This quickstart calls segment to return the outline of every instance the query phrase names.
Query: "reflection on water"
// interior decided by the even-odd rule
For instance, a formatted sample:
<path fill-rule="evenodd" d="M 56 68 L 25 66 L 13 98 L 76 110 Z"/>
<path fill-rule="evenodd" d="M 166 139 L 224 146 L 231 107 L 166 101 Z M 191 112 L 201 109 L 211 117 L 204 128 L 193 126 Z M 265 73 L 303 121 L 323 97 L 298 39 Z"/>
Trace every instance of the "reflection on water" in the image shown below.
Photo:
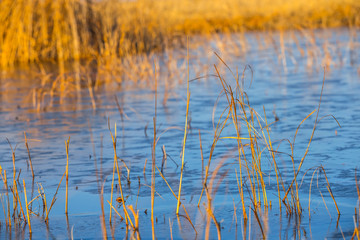
<path fill-rule="evenodd" d="M 202 206 L 198 209 L 197 204 L 202 188 L 203 170 L 208 160 L 214 133 L 214 126 L 227 103 L 223 96 L 216 102 L 222 89 L 220 81 L 214 75 L 215 71 L 211 66 L 215 63 L 228 82 L 235 85 L 231 74 L 213 52 L 217 52 L 235 73 L 241 75 L 245 65 L 252 65 L 245 72 L 244 85 L 252 107 L 263 116 L 263 106 L 269 121 L 280 120 L 271 125 L 272 139 L 280 152 L 291 152 L 290 147 L 278 140 L 293 139 L 298 124 L 318 106 L 323 75 L 323 66 L 326 66 L 326 77 L 319 117 L 332 114 L 341 125 L 340 129 L 332 117 L 325 117 L 320 121 L 299 178 L 302 179 L 301 196 L 304 212 L 301 218 L 279 214 L 275 175 L 269 153 L 264 152 L 263 169 L 269 198 L 273 206 L 262 220 L 270 239 L 307 238 L 349 238 L 354 230 L 353 217 L 357 199 L 355 184 L 355 170 L 358 166 L 357 156 L 360 156 L 360 136 L 359 75 L 359 53 L 355 51 L 360 41 L 358 34 L 345 29 L 319 31 L 288 33 L 250 33 L 246 35 L 216 36 L 211 40 L 193 39 L 195 46 L 190 52 L 190 79 L 206 76 L 190 82 L 190 126 L 186 146 L 182 196 L 201 239 L 205 233 L 205 210 Z M 40 217 L 33 216 L 33 238 L 68 238 L 72 231 L 75 238 L 101 237 L 100 216 L 101 212 L 98 194 L 97 174 L 104 182 L 105 211 L 108 216 L 109 206 L 113 155 L 112 143 L 108 127 L 108 118 L 113 132 L 115 121 L 117 125 L 118 156 L 130 171 L 130 181 L 126 184 L 127 168 L 122 168 L 124 178 L 123 182 L 127 203 L 138 207 L 140 216 L 140 235 L 145 238 L 151 238 L 150 218 L 151 150 L 153 138 L 154 96 L 154 86 L 134 88 L 125 84 L 119 87 L 105 87 L 95 90 L 96 110 L 92 105 L 88 89 L 83 91 L 80 99 L 75 94 L 60 101 L 59 97 L 54 97 L 52 106 L 38 112 L 27 100 L 31 102 L 31 91 L 38 82 L 33 82 L 30 74 L 29 79 L 23 82 L 18 79 L 2 80 L 1 91 L 1 132 L 0 151 L 1 167 L 12 172 L 11 150 L 6 138 L 16 147 L 16 168 L 31 186 L 31 172 L 27 165 L 28 154 L 24 142 L 23 132 L 27 133 L 35 176 L 35 182 L 42 184 L 49 199 L 51 199 L 65 169 L 66 157 L 64 141 L 70 136 L 69 197 L 69 231 L 64 213 L 65 184 L 61 185 L 57 200 L 51 213 L 49 227 L 45 225 Z M 178 189 L 181 161 L 181 150 L 186 108 L 186 74 L 177 75 L 181 78 L 174 86 L 170 87 L 160 79 L 166 79 L 166 56 L 159 57 L 158 63 L 160 70 L 157 111 L 157 130 L 160 137 L 156 151 L 156 165 L 164 167 L 163 173 L 173 189 Z M 214 200 L 214 213 L 222 228 L 222 235 L 227 238 L 260 238 L 261 232 L 251 209 L 246 210 L 251 218 L 246 226 L 241 219 L 242 212 L 234 168 L 238 168 L 234 141 L 224 140 L 217 144 L 213 157 L 211 172 L 223 158 L 227 159 L 219 172 L 219 176 L 226 175 L 221 181 Z M 175 238 L 194 238 L 194 230 L 184 217 L 178 221 L 175 214 L 176 201 L 160 176 L 156 174 L 156 233 L 158 238 L 169 238 L 171 227 Z M 314 124 L 315 116 L 311 116 L 301 127 L 295 143 L 295 163 L 298 164 L 305 151 Z M 316 175 L 312 178 L 315 167 L 323 166 L 342 214 L 338 222 L 335 208 L 327 191 L 324 177 Z M 290 184 L 293 168 L 291 161 L 286 154 L 278 154 L 278 164 L 286 185 Z M 117 218 L 114 236 L 125 236 L 125 224 Z M 311 217 L 309 222 L 307 207 L 308 203 L 309 185 L 312 180 Z M 20 238 L 28 229 L 13 229 L 13 237 Z M 204 164 L 202 162 L 199 138 L 199 130 L 201 135 Z M 5 238 L 10 233 L 3 227 L 0 235 Z M 211 225 L 211 234 L 216 238 L 216 227 Z M 166 153 L 166 161 L 162 165 L 164 149 Z M 235 207 L 238 221 L 233 220 Z M 234 135 L 230 130 L 223 135 Z M 251 199 L 246 199 L 248 208 Z M 183 62 L 179 61 L 179 67 L 183 66 Z"/>

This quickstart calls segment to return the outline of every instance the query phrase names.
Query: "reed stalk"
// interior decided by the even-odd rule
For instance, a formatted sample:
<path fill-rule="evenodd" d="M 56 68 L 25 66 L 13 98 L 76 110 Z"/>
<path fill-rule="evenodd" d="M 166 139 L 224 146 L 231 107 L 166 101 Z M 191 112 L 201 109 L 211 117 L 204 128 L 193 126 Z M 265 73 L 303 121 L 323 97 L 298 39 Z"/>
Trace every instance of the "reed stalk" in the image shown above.
<path fill-rule="evenodd" d="M 1 176 L 4 184 L 5 190 L 7 207 L 7 211 L 4 211 L 5 218 L 6 224 L 6 226 L 10 228 L 10 230 L 12 225 L 11 222 L 11 216 L 10 218 L 11 213 L 10 206 L 9 189 L 7 177 L 6 170 L 3 170 L 3 175 L 1 172 Z"/>
<path fill-rule="evenodd" d="M 69 174 L 69 148 L 70 138 L 69 136 L 68 140 L 65 141 L 66 153 L 67 160 L 66 167 L 66 191 L 65 202 L 66 200 L 65 205 L 65 214 L 68 214 L 68 190 Z"/>
<path fill-rule="evenodd" d="M 27 199 L 26 189 L 25 180 L 23 180 L 24 190 L 25 203 L 27 215 L 27 221 L 29 225 L 29 231 L 30 235 L 32 233 L 31 224 L 30 218 L 29 207 Z"/>
<path fill-rule="evenodd" d="M 112 210 L 113 194 L 114 186 L 115 174 L 117 158 L 116 153 L 116 145 L 117 133 L 116 122 L 115 125 L 115 133 L 114 137 L 110 129 L 110 121 L 108 118 L 108 128 L 113 141 L 114 159 L 113 165 L 112 180 L 111 187 L 110 204 L 110 208 L 109 219 L 110 225 L 112 222 Z"/>
<path fill-rule="evenodd" d="M 184 135 L 182 145 L 182 158 L 181 162 L 182 162 L 181 168 L 180 181 L 179 180 L 178 198 L 176 210 L 176 214 L 179 215 L 179 211 L 181 194 L 182 182 L 184 166 L 185 162 L 184 163 L 185 155 L 185 150 L 187 135 L 188 121 L 189 107 L 190 101 L 190 97 L 189 80 L 190 82 L 189 69 L 190 66 L 189 61 L 189 38 L 187 41 L 188 46 L 187 47 L 187 100 L 186 109 L 185 124 Z"/>
<path fill-rule="evenodd" d="M 25 141 L 25 145 L 27 149 L 29 161 L 30 166 L 32 174 L 32 178 L 34 179 L 35 178 L 32 162 L 30 152 L 27 140 L 26 133 L 25 131 L 24 133 Z"/>
<path fill-rule="evenodd" d="M 156 76 L 156 66 L 154 62 L 154 68 L 155 76 L 154 80 L 155 82 L 154 103 L 154 107 L 153 128 L 153 132 L 152 153 L 152 158 L 151 179 L 151 214 L 152 234 L 152 239 L 154 240 L 156 239 L 155 230 L 154 212 L 155 194 L 155 183 L 156 179 L 155 176 L 156 156 L 156 146 L 157 140 L 156 142 L 157 136 L 157 121 L 156 123 L 157 117 L 157 82 L 158 80 Z M 145 166 L 144 168 L 144 174 L 145 172 Z"/>
<path fill-rule="evenodd" d="M 62 176 L 60 181 L 55 192 L 51 203 L 48 210 L 47 210 L 45 218 L 45 222 L 48 223 L 48 217 L 50 212 L 52 208 L 55 203 L 57 194 L 63 179 L 66 174 L 66 171 L 65 171 Z"/>

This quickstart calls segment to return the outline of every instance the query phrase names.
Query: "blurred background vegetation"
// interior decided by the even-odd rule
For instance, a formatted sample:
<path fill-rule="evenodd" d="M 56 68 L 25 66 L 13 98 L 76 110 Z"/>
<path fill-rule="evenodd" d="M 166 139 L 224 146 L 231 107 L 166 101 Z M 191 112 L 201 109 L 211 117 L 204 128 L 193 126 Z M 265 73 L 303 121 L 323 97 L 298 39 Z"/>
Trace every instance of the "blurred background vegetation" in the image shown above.
<path fill-rule="evenodd" d="M 51 61 L 56 62 L 63 62 L 68 60 L 91 59 L 112 59 L 134 54 L 156 52 L 182 43 L 181 38 L 186 35 L 197 34 L 207 35 L 217 32 L 241 32 L 259 30 L 278 30 L 338 27 L 344 26 L 353 28 L 360 26 L 360 1 L 356 0 L 258 0 L 254 1 L 238 0 L 133 0 L 129 1 L 113 0 L 92 1 L 88 0 L 1 0 L 0 5 L 0 47 L 1 65 L 3 69 L 22 63 Z"/>

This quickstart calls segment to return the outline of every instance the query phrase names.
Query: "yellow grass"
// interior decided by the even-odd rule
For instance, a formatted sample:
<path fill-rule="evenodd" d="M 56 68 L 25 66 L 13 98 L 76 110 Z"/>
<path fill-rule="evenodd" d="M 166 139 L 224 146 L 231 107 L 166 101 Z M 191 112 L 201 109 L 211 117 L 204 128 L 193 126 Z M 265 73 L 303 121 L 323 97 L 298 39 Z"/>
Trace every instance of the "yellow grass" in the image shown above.
<path fill-rule="evenodd" d="M 101 1 L 69 0 L 1 0 L 0 5 L 0 61 L 3 68 L 19 63 L 37 62 L 46 60 L 57 61 L 63 69 L 63 61 L 74 59 L 88 59 L 101 57 L 105 61 L 131 54 L 158 51 L 183 40 L 181 36 L 198 33 L 205 34 L 220 32 L 255 30 L 280 30 L 302 28 L 314 28 L 348 26 L 360 26 L 360 2 L 356 0 L 311 0 L 307 1 L 297 0 L 260 0 L 256 1 L 234 0 L 185 0 L 181 1 L 171 0 L 148 0 L 126 1 L 105 0 Z"/>

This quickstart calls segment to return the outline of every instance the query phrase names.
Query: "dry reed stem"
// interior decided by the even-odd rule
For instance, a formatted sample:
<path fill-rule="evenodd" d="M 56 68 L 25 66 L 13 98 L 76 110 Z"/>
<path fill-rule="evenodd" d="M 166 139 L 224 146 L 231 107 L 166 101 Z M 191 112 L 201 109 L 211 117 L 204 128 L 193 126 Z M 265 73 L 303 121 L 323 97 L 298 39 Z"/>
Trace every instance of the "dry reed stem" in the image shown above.
<path fill-rule="evenodd" d="M 134 219 L 135 224 L 133 229 L 134 235 L 136 232 L 136 239 L 139 240 L 141 239 L 139 229 L 139 211 L 138 209 L 136 213 L 135 210 L 134 210 L 132 205 L 129 205 L 128 207 L 131 212 L 132 212 Z"/>
<path fill-rule="evenodd" d="M 16 146 L 14 150 L 8 138 L 6 138 L 9 145 L 11 149 L 12 155 L 13 172 L 13 187 L 15 190 L 16 186 L 16 176 L 15 159 L 15 154 Z M 14 215 L 17 207 L 17 200 L 14 194 L 13 195 L 13 213 Z"/>
<path fill-rule="evenodd" d="M 58 192 L 60 186 L 63 179 L 66 174 L 66 171 L 65 171 L 59 183 L 55 193 L 53 197 L 52 201 L 48 210 L 47 211 L 45 219 L 45 222 L 48 222 L 48 217 L 51 210 L 56 200 L 56 196 Z"/>
<path fill-rule="evenodd" d="M 128 226 L 129 222 L 134 229 L 134 226 L 128 213 L 126 208 L 125 199 L 123 193 L 121 179 L 121 173 L 119 169 L 118 162 L 116 144 L 117 131 L 116 128 L 116 122 L 115 125 L 115 135 L 113 135 L 109 126 L 109 129 L 113 144 L 114 156 L 114 164 L 115 164 L 113 172 L 113 181 L 114 179 L 115 172 L 115 168 L 118 176 L 118 181 L 121 197 L 121 198 L 123 201 L 123 208 L 125 216 L 126 225 Z M 110 205 L 111 209 L 113 208 L 112 203 L 112 195 Z M 113 183 L 115 182 L 112 182 L 112 192 L 113 190 Z M 110 217 L 110 224 L 111 222 L 111 215 Z"/>
<path fill-rule="evenodd" d="M 108 118 L 108 127 L 110 134 L 112 138 L 113 143 L 114 157 L 113 167 L 112 176 L 111 190 L 110 199 L 110 205 L 109 222 L 111 225 L 112 221 L 112 210 L 113 194 L 114 186 L 115 174 L 116 166 L 117 156 L 115 155 L 116 151 L 116 141 L 117 133 L 116 122 L 115 125 L 115 137 L 113 136 L 111 131 L 110 128 L 110 121 Z"/>
<path fill-rule="evenodd" d="M 47 202 L 45 192 L 43 188 L 41 183 L 38 183 L 38 193 L 41 198 L 41 199 L 43 203 L 43 216 L 45 212 L 45 216 L 47 216 L 48 209 L 47 206 Z"/>
<path fill-rule="evenodd" d="M 25 142 L 26 147 L 27 149 L 29 161 L 30 166 L 32 174 L 32 178 L 34 179 L 35 178 L 32 162 L 30 152 L 27 140 L 26 133 L 27 132 L 24 132 Z"/>
<path fill-rule="evenodd" d="M 187 40 L 187 100 L 186 109 L 185 124 L 184 135 L 182 145 L 182 158 L 181 163 L 182 161 L 180 179 L 179 183 L 178 198 L 176 210 L 176 214 L 179 215 L 180 200 L 181 196 L 182 182 L 184 166 L 185 162 L 184 163 L 185 153 L 185 149 L 187 136 L 188 120 L 189 111 L 190 97 L 189 80 L 190 82 L 189 69 L 189 37 Z"/>
<path fill-rule="evenodd" d="M 264 230 L 262 226 L 261 221 L 259 217 L 258 213 L 256 209 L 252 209 L 252 210 L 254 214 L 254 216 L 255 216 L 261 231 L 262 237 L 264 239 L 266 239 L 266 236 Z"/>
<path fill-rule="evenodd" d="M 29 233 L 31 234 L 32 232 L 30 218 L 29 207 L 27 199 L 26 189 L 25 180 L 23 180 L 24 190 L 25 203 L 27 214 L 27 221 L 29 225 Z"/>
<path fill-rule="evenodd" d="M 25 214 L 24 213 L 21 202 L 19 195 L 17 186 L 14 186 L 13 193 L 19 204 L 20 210 L 21 213 L 25 222 L 26 222 Z"/>
<path fill-rule="evenodd" d="M 334 196 L 331 190 L 330 185 L 330 184 L 327 177 L 326 172 L 323 166 L 321 166 L 322 171 L 323 169 L 324 176 L 326 180 L 327 184 L 327 189 L 330 194 L 330 195 L 332 198 L 334 203 L 337 210 L 338 215 L 340 215 L 341 214 L 336 201 Z"/>
<path fill-rule="evenodd" d="M 118 162 L 116 159 L 116 168 L 118 177 L 118 181 L 120 193 L 121 199 L 122 199 L 123 207 L 124 212 L 125 216 L 126 225 L 130 224 L 130 225 L 134 230 L 134 226 L 126 208 L 126 198 L 125 200 L 122 187 L 121 178 L 121 171 L 119 169 Z"/>
<path fill-rule="evenodd" d="M 68 214 L 68 189 L 69 173 L 69 148 L 70 138 L 69 136 L 68 140 L 65 141 L 66 153 L 67 158 L 66 169 L 66 193 L 65 202 L 66 200 L 65 205 L 65 214 Z"/>
<path fill-rule="evenodd" d="M 213 154 L 215 150 L 216 145 L 219 139 L 222 132 L 226 126 L 228 120 L 230 116 L 231 112 L 230 112 L 227 107 L 222 113 L 219 118 L 216 128 L 214 126 L 214 132 L 213 143 L 212 143 L 209 155 L 208 164 L 206 168 L 205 166 L 205 178 L 203 182 L 202 192 L 201 193 L 198 202 L 198 206 L 199 208 L 200 204 L 207 182 L 207 181 L 209 174 L 209 170 Z M 221 121 L 222 118 L 227 109 L 228 110 L 224 121 Z M 215 109 L 214 108 L 213 115 L 213 120 L 214 118 L 214 113 Z"/>
<path fill-rule="evenodd" d="M 121 219 L 122 222 L 124 219 L 120 213 L 119 213 L 115 207 L 111 205 L 111 204 L 107 199 L 107 201 L 112 209 L 116 212 L 116 213 Z"/>
<path fill-rule="evenodd" d="M 3 180 L 6 192 L 5 191 L 7 198 L 7 218 L 5 215 L 5 220 L 7 220 L 6 222 L 6 226 L 9 226 L 11 230 L 11 219 L 10 215 L 11 210 L 10 209 L 10 205 L 9 190 L 7 177 L 6 170 L 4 170 L 4 175 L 1 174 L 2 180 Z M 6 216 L 5 212 L 4 213 Z"/>
<path fill-rule="evenodd" d="M 156 145 L 157 131 L 156 127 L 157 121 L 156 123 L 157 117 L 157 89 L 157 82 L 158 80 L 156 76 L 156 65 L 154 61 L 154 74 L 155 72 L 154 80 L 155 84 L 154 101 L 154 107 L 153 128 L 153 132 L 152 153 L 152 158 L 151 179 L 151 214 L 152 234 L 152 239 L 154 240 L 156 239 L 155 230 L 154 212 L 155 194 L 155 183 L 156 179 L 155 176 L 156 156 Z"/>
<path fill-rule="evenodd" d="M 201 171 L 202 173 L 202 180 L 204 185 L 204 161 L 203 150 L 202 146 L 201 133 L 199 128 L 198 132 L 199 130 L 199 139 L 200 151 L 201 155 L 202 169 L 201 167 L 202 171 Z"/>
<path fill-rule="evenodd" d="M 165 145 L 163 145 L 161 149 L 163 153 L 163 157 L 161 165 L 161 170 L 163 173 L 164 165 L 166 168 L 167 162 L 167 155 L 165 147 Z"/>
<path fill-rule="evenodd" d="M 173 195 L 178 202 L 178 197 L 172 189 L 170 185 L 163 174 L 162 173 L 156 165 L 156 168 L 158 171 L 160 175 L 167 185 Z M 182 205 L 180 200 L 180 205 L 182 206 L 184 211 L 186 215 L 186 218 L 189 222 L 194 230 L 197 236 L 197 231 L 191 220 L 189 215 L 183 203 Z"/>
<path fill-rule="evenodd" d="M 284 202 L 289 192 L 292 187 L 294 181 L 297 189 L 297 183 L 296 179 L 298 174 L 307 155 L 310 147 L 310 145 L 314 136 L 315 130 L 318 123 L 318 119 L 322 97 L 325 83 L 325 69 L 324 67 L 324 72 L 322 85 L 318 107 L 316 111 L 316 116 L 314 125 L 307 147 L 303 156 L 301 159 L 297 169 L 295 173 L 295 168 L 294 171 L 294 177 L 289 187 L 284 196 L 282 201 Z M 292 148 L 294 148 L 294 146 L 296 134 L 295 134 Z M 300 210 L 299 203 L 297 200 L 298 210 Z M 297 193 L 298 194 L 298 191 L 296 191 Z M 304 121 L 306 118 L 303 120 Z M 299 124 L 299 126 L 298 129 L 300 126 Z M 298 195 L 297 196 L 298 199 Z"/>

